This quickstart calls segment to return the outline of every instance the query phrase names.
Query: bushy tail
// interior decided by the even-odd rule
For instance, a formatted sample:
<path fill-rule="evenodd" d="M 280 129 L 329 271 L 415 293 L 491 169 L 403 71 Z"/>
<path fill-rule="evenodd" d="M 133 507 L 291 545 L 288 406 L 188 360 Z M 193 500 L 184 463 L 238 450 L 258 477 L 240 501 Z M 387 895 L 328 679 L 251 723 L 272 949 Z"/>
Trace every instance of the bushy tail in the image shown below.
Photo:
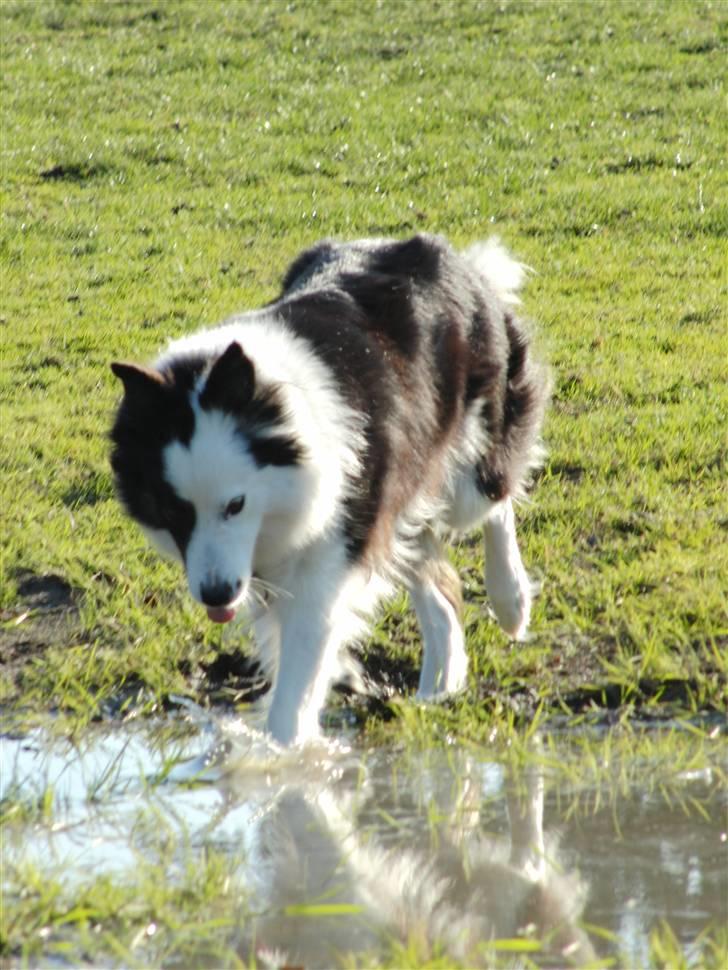
<path fill-rule="evenodd" d="M 521 493 L 530 474 L 543 460 L 543 450 L 540 443 L 541 426 L 550 391 L 549 371 L 532 355 L 530 328 L 507 307 L 520 303 L 519 292 L 531 269 L 514 259 L 496 236 L 472 245 L 463 254 L 503 303 L 503 324 L 508 344 L 506 391 L 502 414 L 490 427 L 491 446 L 483 461 L 482 476 L 484 494 L 499 499 L 506 495 L 517 496 Z"/>
<path fill-rule="evenodd" d="M 514 259 L 497 236 L 492 238 L 474 243 L 464 251 L 463 255 L 485 278 L 503 302 L 515 306 L 521 302 L 518 294 L 525 280 L 530 268 Z"/>
<path fill-rule="evenodd" d="M 545 453 L 541 444 L 541 429 L 545 410 L 550 396 L 551 384 L 548 368 L 532 356 L 528 336 L 519 321 L 506 315 L 506 329 L 509 345 L 508 374 L 503 432 L 505 449 L 508 456 L 511 478 L 516 485 L 513 494 L 518 495 L 531 473 L 543 463 Z"/>

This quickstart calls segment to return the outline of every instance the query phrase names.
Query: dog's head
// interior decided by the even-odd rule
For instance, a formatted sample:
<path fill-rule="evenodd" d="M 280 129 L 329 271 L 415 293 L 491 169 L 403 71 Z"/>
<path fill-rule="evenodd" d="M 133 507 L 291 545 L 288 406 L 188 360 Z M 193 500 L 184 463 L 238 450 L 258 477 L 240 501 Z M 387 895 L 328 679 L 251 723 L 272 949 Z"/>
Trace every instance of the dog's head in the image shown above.
<path fill-rule="evenodd" d="M 155 369 L 124 363 L 112 363 L 112 371 L 124 384 L 124 395 L 111 434 L 113 447 L 111 459 L 119 494 L 129 514 L 138 521 L 155 547 L 184 563 L 192 596 L 206 607 L 211 620 L 226 622 L 245 599 L 253 570 L 256 542 L 266 515 L 282 513 L 286 502 L 290 502 L 282 475 L 273 476 L 274 469 L 293 468 L 302 460 L 302 449 L 291 433 L 280 389 L 257 381 L 254 365 L 235 341 L 220 354 L 173 357 Z"/>

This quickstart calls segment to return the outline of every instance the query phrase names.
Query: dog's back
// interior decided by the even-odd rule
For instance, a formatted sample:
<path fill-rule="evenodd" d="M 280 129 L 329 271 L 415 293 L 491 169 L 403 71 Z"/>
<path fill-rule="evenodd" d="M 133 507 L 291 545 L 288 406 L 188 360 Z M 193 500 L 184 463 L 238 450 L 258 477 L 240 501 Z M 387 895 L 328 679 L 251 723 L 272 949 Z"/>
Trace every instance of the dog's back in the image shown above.
<path fill-rule="evenodd" d="M 390 556 L 398 525 L 407 530 L 422 511 L 456 530 L 471 526 L 452 488 L 462 470 L 467 468 L 477 489 L 493 503 L 518 492 L 534 458 L 546 396 L 544 374 L 529 358 L 527 337 L 505 301 L 520 283 L 520 267 L 501 249 L 492 245 L 460 255 L 439 237 L 420 235 L 403 242 L 376 240 L 345 244 L 323 242 L 301 254 L 284 277 L 282 298 L 272 307 L 294 331 L 309 341 L 334 374 L 353 408 L 365 415 L 363 472 L 347 504 L 347 539 L 352 555 Z"/>

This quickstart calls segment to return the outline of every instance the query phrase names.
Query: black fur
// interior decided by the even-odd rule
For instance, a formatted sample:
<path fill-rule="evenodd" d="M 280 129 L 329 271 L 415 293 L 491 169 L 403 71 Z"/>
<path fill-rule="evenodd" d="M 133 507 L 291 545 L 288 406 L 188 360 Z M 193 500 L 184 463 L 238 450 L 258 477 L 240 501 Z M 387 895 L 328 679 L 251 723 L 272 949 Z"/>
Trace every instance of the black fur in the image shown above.
<path fill-rule="evenodd" d="M 269 434 L 271 430 L 280 426 L 284 420 L 284 408 L 275 387 L 256 385 L 254 365 L 244 353 L 239 344 L 233 342 L 220 357 L 214 362 L 199 398 L 201 407 L 207 410 L 218 409 L 231 415 L 238 421 L 241 435 L 251 454 L 259 467 L 267 465 L 285 466 L 299 464 L 304 456 L 303 446 L 293 436 L 286 434 Z"/>
<path fill-rule="evenodd" d="M 115 364 L 111 367 L 124 384 L 126 393 L 117 413 L 111 434 L 113 444 L 111 462 L 119 495 L 129 514 L 148 527 L 155 529 L 167 529 L 172 535 L 183 557 L 195 523 L 195 511 L 191 504 L 179 498 L 163 477 L 162 448 L 174 439 L 188 445 L 194 430 L 194 416 L 187 393 L 207 363 L 203 358 L 188 358 L 162 373 L 126 364 Z"/>
<path fill-rule="evenodd" d="M 512 493 L 524 475 L 540 426 L 547 391 L 540 372 L 530 364 L 525 333 L 470 265 L 439 237 L 420 235 L 403 242 L 337 244 L 326 240 L 299 256 L 285 275 L 283 295 L 269 308 L 297 334 L 304 337 L 335 374 L 352 407 L 366 415 L 364 469 L 348 500 L 346 525 L 349 554 L 354 558 L 364 555 L 385 507 L 393 521 L 408 503 L 410 483 L 430 483 L 434 494 L 441 483 L 432 476 L 441 463 L 431 461 L 438 448 L 446 445 L 472 403 L 482 399 L 481 414 L 491 444 L 476 468 L 477 487 L 493 501 Z"/>

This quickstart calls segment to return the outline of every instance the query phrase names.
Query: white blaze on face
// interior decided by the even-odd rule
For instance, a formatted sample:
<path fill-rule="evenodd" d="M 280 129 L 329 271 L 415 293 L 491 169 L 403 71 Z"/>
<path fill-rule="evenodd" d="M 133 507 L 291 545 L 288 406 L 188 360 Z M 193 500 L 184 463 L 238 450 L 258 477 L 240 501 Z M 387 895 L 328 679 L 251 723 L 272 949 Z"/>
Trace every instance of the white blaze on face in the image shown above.
<path fill-rule="evenodd" d="M 174 441 L 163 450 L 164 477 L 181 498 L 193 504 L 196 520 L 184 556 L 192 597 L 204 603 L 203 590 L 216 586 L 236 590 L 235 603 L 241 602 L 253 571 L 264 573 L 277 571 L 302 549 L 321 538 L 341 516 L 341 501 L 359 470 L 359 455 L 364 449 L 362 416 L 350 407 L 337 389 L 334 376 L 303 339 L 297 337 L 267 313 L 237 317 L 225 325 L 175 341 L 155 365 L 160 372 L 180 357 L 203 354 L 212 360 L 223 359 L 233 343 L 237 343 L 253 367 L 257 387 L 275 387 L 282 397 L 283 428 L 261 428 L 259 438 L 282 432 L 301 444 L 301 461 L 295 465 L 258 465 L 252 457 L 234 419 L 224 411 L 201 408 L 193 393 L 191 403 L 195 416 L 195 429 L 188 447 Z M 244 494 L 245 507 L 233 517 L 224 514 L 231 501 Z M 206 603 L 211 619 L 219 618 L 210 611 L 210 595 Z"/>
<path fill-rule="evenodd" d="M 176 441 L 169 444 L 163 451 L 164 476 L 179 496 L 192 504 L 195 510 L 195 524 L 185 554 L 185 563 L 191 595 L 200 602 L 205 602 L 204 591 L 228 588 L 231 592 L 230 605 L 244 600 L 252 572 L 253 551 L 266 508 L 265 492 L 261 487 L 261 472 L 247 451 L 231 417 L 218 411 L 207 412 L 195 407 L 195 431 L 188 446 Z M 229 514 L 231 503 L 243 496 L 246 501 L 236 514 Z"/>
<path fill-rule="evenodd" d="M 273 489 L 272 500 L 282 503 L 282 489 L 289 488 L 292 492 L 283 513 L 297 519 L 290 524 L 299 534 L 291 537 L 292 545 L 299 546 L 324 531 L 336 515 L 349 478 L 356 478 L 360 467 L 359 455 L 364 451 L 363 417 L 350 406 L 337 388 L 335 379 L 325 364 L 304 340 L 262 314 L 250 313 L 234 319 L 222 326 L 190 335 L 174 342 L 155 366 L 161 369 L 179 354 L 220 354 L 233 341 L 238 342 L 255 366 L 256 381 L 262 385 L 277 385 L 285 398 L 288 432 L 301 442 L 310 458 L 305 467 L 296 469 L 257 469 Z"/>

